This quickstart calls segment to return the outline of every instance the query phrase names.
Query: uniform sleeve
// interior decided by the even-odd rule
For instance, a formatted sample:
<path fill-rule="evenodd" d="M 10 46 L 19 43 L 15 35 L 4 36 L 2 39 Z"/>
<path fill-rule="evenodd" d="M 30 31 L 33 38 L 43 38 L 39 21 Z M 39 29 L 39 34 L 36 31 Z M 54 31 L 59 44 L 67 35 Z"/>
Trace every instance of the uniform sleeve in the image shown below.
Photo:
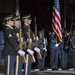
<path fill-rule="evenodd" d="M 70 43 L 72 48 L 73 48 L 74 44 L 73 36 L 72 38 L 71 36 Z"/>
<path fill-rule="evenodd" d="M 5 28 L 4 34 L 5 32 L 5 37 L 6 37 L 9 44 L 10 46 L 11 44 L 12 48 L 14 48 L 15 51 L 18 51 L 19 50 L 19 46 L 16 42 L 15 36 L 13 34 L 13 30 L 9 29 L 10 30 L 6 29 Z"/>

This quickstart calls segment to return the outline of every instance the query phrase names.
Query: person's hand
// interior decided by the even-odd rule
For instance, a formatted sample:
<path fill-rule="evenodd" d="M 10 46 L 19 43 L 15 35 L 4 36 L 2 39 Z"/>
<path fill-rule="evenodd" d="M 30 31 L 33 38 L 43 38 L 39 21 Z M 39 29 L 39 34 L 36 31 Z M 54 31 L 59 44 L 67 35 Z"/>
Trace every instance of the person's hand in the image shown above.
<path fill-rule="evenodd" d="M 38 36 L 37 35 L 36 40 L 38 40 Z"/>
<path fill-rule="evenodd" d="M 56 45 L 55 43 L 55 47 L 58 47 L 59 46 L 58 42 Z"/>
<path fill-rule="evenodd" d="M 44 51 L 47 51 L 47 48 L 43 48 Z"/>
<path fill-rule="evenodd" d="M 32 39 L 30 37 L 30 41 L 28 38 L 27 41 L 29 41 L 31 43 L 32 43 Z"/>
<path fill-rule="evenodd" d="M 36 47 L 35 46 L 34 50 L 39 53 L 40 53 L 40 49 Z"/>
<path fill-rule="evenodd" d="M 34 53 L 34 51 L 30 49 L 27 49 L 27 52 L 31 55 L 35 54 Z"/>
<path fill-rule="evenodd" d="M 21 50 L 18 51 L 18 52 L 21 56 L 25 56 L 25 52 Z"/>

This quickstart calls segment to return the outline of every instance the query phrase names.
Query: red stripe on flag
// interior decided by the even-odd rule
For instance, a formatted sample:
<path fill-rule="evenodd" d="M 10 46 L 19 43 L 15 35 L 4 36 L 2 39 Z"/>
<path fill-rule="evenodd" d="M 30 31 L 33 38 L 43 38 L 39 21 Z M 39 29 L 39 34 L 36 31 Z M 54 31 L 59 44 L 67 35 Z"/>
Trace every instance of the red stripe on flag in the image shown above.
<path fill-rule="evenodd" d="M 53 14 L 52 14 L 52 27 L 57 36 L 57 35 L 60 41 L 62 41 L 62 28 L 61 28 L 61 17 L 60 17 L 60 11 L 59 11 L 59 7 L 58 7 L 59 5 L 58 4 L 59 4 L 59 2 L 54 2 L 54 5 L 55 3 L 58 3 L 58 4 L 57 4 L 53 6 Z M 56 0 L 53 0 L 56 1 Z M 57 1 L 58 1 L 58 0 Z"/>
<path fill-rule="evenodd" d="M 61 31 L 62 31 L 61 26 L 58 24 L 60 23 L 61 25 L 61 19 L 53 9 L 54 14 L 53 18 Z M 55 20 L 55 16 L 58 20 L 58 21 Z M 58 22 L 59 20 L 59 23 Z"/>

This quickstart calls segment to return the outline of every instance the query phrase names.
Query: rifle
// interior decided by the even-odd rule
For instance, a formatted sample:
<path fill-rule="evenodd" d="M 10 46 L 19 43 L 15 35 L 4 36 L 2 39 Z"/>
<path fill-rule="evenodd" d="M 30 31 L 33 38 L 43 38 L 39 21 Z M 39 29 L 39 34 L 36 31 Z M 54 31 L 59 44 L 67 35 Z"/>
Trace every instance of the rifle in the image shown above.
<path fill-rule="evenodd" d="M 19 38 L 20 40 L 19 41 L 20 50 L 23 50 L 22 40 L 21 40 L 23 37 L 22 37 L 21 22 L 19 23 L 20 25 L 19 25 Z M 25 63 L 26 62 L 26 58 L 24 56 L 22 56 L 22 63 Z M 20 19 L 20 18 L 19 18 Z M 20 21 L 20 20 L 19 21 Z"/>
<path fill-rule="evenodd" d="M 71 31 L 73 27 L 75 24 L 75 23 L 72 23 L 69 31 L 70 32 L 68 36 L 68 37 L 65 47 L 66 45 L 65 49 L 69 48 L 68 44 L 70 39 L 70 36 L 71 34 L 72 32 Z"/>
<path fill-rule="evenodd" d="M 44 44 L 44 48 L 46 49 L 46 43 L 44 42 L 47 42 L 47 38 L 46 40 L 44 34 L 44 30 L 43 28 L 43 32 Z M 47 52 L 45 49 L 45 54 L 47 57 Z"/>
<path fill-rule="evenodd" d="M 21 37 L 22 39 L 21 27 L 20 17 L 19 10 L 19 0 L 16 0 L 16 15 L 19 15 L 19 20 L 20 24 L 19 29 L 19 37 L 20 41 L 19 42 L 20 50 L 23 50 L 22 45 Z M 23 55 L 22 57 L 22 63 L 25 63 L 26 61 L 25 57 Z"/>
<path fill-rule="evenodd" d="M 29 59 L 28 61 L 29 57 L 29 54 L 26 54 L 26 62 L 25 73 L 23 74 L 28 75 L 28 67 Z M 28 26 L 28 49 L 31 49 L 31 45 L 32 47 L 30 40 L 30 26 Z M 35 57 L 34 59 L 34 55 L 30 55 L 30 61 L 32 62 L 36 62 Z"/>
<path fill-rule="evenodd" d="M 32 49 L 32 45 L 30 41 L 30 25 L 28 28 L 28 49 Z M 34 55 L 30 55 L 30 61 L 32 62 L 36 62 Z"/>
<path fill-rule="evenodd" d="M 34 20 L 35 22 L 35 38 L 37 38 L 37 28 L 36 19 L 36 15 Z M 37 59 L 42 59 L 42 58 L 41 54 L 37 52 Z M 37 48 L 38 46 L 38 41 L 39 40 L 35 39 L 36 45 Z"/>

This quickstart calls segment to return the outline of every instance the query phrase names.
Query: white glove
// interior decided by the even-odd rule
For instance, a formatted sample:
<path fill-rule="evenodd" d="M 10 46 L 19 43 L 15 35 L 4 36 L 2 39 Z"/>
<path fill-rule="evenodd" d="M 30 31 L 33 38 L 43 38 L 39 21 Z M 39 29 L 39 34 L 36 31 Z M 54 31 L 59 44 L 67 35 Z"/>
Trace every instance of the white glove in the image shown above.
<path fill-rule="evenodd" d="M 34 53 L 33 50 L 29 49 L 27 49 L 27 52 L 31 55 L 35 54 Z"/>
<path fill-rule="evenodd" d="M 45 49 L 44 47 L 43 50 L 47 51 L 46 47 Z"/>
<path fill-rule="evenodd" d="M 58 42 L 56 45 L 55 43 L 55 47 L 58 47 L 59 46 Z"/>
<path fill-rule="evenodd" d="M 30 41 L 30 43 L 32 43 L 32 39 L 30 37 L 30 40 L 28 38 L 27 41 Z"/>
<path fill-rule="evenodd" d="M 46 44 L 45 38 L 43 43 Z"/>
<path fill-rule="evenodd" d="M 35 46 L 34 50 L 39 53 L 40 53 L 40 49 L 36 47 Z"/>
<path fill-rule="evenodd" d="M 18 51 L 18 52 L 21 56 L 25 56 L 25 52 L 21 50 Z"/>
<path fill-rule="evenodd" d="M 36 38 L 37 42 L 38 40 L 38 35 Z"/>
<path fill-rule="evenodd" d="M 23 38 L 21 38 L 21 42 L 23 42 Z M 20 41 L 20 39 L 17 40 Z"/>

